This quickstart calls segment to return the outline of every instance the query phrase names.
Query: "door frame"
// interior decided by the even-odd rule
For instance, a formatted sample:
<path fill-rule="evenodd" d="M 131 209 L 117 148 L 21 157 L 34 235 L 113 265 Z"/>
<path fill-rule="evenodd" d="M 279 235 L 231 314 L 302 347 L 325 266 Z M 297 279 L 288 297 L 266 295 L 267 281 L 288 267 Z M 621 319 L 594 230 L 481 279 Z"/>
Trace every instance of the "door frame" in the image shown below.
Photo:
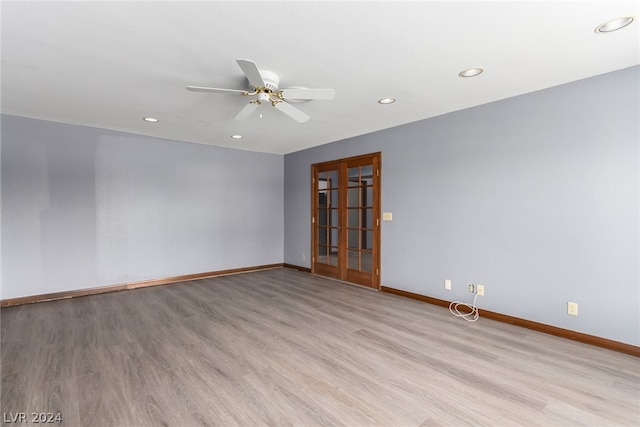
<path fill-rule="evenodd" d="M 313 164 L 311 166 L 311 216 L 310 220 L 311 236 L 311 273 L 365 286 L 378 290 L 381 286 L 380 276 L 381 223 L 381 152 L 367 154 Z M 348 240 L 347 218 L 348 212 L 347 206 L 348 168 L 369 164 L 373 165 L 372 201 L 371 205 L 372 211 L 372 227 L 371 274 L 348 268 L 347 252 Z M 318 257 L 318 228 L 316 224 L 319 204 L 318 197 L 319 184 L 316 180 L 318 169 L 326 169 L 334 167 L 339 171 L 339 202 L 338 206 L 340 227 L 338 232 L 339 236 L 338 265 L 334 267 L 317 263 Z"/>

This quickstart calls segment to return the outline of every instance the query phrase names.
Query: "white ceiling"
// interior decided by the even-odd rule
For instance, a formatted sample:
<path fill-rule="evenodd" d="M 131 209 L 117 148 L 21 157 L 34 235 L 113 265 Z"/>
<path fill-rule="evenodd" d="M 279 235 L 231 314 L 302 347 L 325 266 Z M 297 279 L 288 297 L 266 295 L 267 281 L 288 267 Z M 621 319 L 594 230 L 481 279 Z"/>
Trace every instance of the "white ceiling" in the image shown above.
<path fill-rule="evenodd" d="M 640 64 L 638 1 L 497 1 L 347 2 L 325 1 L 287 2 L 274 1 L 180 2 L 2 2 L 1 105 L 3 113 L 207 144 L 283 154 Z M 186 92 L 187 85 L 243 89 L 249 88 L 236 59 L 245 58 L 280 75 L 280 87 L 335 88 L 335 100 L 295 104 L 312 119 L 301 125 L 268 105 L 244 122 L 233 119 L 248 100 L 238 95 Z M 608 19 L 631 15 L 637 20 L 622 31 L 596 35 L 594 28 Z M 478 77 L 462 79 L 458 72 L 477 65 L 487 70 Z M 396 104 L 378 105 L 378 98 L 396 96 Z M 156 116 L 160 123 L 144 123 L 142 116 Z M 243 140 L 230 139 L 231 134 L 243 134 Z"/>

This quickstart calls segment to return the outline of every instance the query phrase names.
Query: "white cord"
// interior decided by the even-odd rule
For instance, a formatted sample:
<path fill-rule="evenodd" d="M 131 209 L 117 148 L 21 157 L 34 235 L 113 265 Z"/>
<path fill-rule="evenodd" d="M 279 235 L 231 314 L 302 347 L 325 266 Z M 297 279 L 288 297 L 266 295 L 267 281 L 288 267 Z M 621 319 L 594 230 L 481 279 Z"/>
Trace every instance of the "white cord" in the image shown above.
<path fill-rule="evenodd" d="M 476 300 L 478 296 L 478 293 L 476 293 L 472 304 L 465 303 L 460 301 L 454 301 L 450 303 L 449 308 L 450 311 L 454 316 L 463 318 L 465 320 L 470 322 L 474 322 L 478 320 L 479 316 L 478 308 L 476 306 Z M 459 309 L 460 305 L 466 307 L 471 312 L 461 312 Z"/>

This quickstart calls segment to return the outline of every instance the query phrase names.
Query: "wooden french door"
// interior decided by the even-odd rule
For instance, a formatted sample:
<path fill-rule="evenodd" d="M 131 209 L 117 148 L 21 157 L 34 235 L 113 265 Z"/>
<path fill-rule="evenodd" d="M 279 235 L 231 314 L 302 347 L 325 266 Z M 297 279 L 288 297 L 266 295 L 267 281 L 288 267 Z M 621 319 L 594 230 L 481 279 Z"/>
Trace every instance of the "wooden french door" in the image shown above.
<path fill-rule="evenodd" d="M 312 192 L 313 196 L 312 217 L 312 273 L 318 274 L 378 289 L 380 285 L 379 273 L 380 265 L 380 171 L 381 157 L 380 153 L 365 155 L 312 165 Z"/>

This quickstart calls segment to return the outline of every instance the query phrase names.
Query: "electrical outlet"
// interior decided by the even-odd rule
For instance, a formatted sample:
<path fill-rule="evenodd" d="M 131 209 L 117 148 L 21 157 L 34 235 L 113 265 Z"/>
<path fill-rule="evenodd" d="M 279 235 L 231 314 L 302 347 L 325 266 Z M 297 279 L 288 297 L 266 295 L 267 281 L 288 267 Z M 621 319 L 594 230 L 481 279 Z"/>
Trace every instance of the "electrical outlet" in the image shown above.
<path fill-rule="evenodd" d="M 305 261 L 306 259 L 306 255 L 304 254 L 302 254 L 302 261 Z"/>
<path fill-rule="evenodd" d="M 446 278 L 444 285 L 445 289 L 450 290 L 451 290 L 451 280 L 447 279 Z"/>
<path fill-rule="evenodd" d="M 480 296 L 484 296 L 484 285 L 477 285 L 476 290 L 477 288 L 477 294 Z"/>
<path fill-rule="evenodd" d="M 579 315 L 578 314 L 578 303 L 570 302 L 568 302 L 567 305 L 567 314 L 575 316 Z"/>
<path fill-rule="evenodd" d="M 470 293 L 474 293 L 475 289 L 474 285 L 473 284 L 469 284 L 468 287 Z"/>

